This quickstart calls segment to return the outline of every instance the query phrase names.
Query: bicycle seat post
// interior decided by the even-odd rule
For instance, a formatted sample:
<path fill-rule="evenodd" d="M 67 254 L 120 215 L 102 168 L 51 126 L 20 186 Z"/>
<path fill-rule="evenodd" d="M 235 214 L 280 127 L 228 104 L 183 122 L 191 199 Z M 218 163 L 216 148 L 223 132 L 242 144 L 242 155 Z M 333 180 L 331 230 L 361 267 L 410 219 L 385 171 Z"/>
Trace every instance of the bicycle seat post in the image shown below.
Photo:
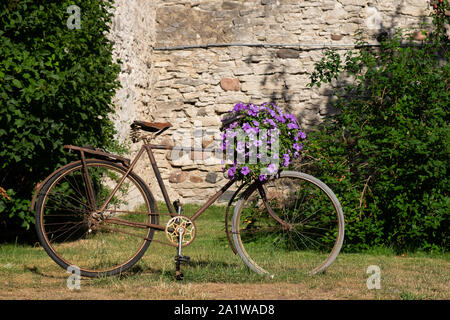
<path fill-rule="evenodd" d="M 178 280 L 182 280 L 184 276 L 181 270 L 180 265 L 181 267 L 181 262 L 189 262 L 190 258 L 190 257 L 182 255 L 182 250 L 183 238 L 185 231 L 183 226 L 179 225 L 175 228 L 178 228 L 177 232 L 178 234 L 178 242 L 177 253 L 175 257 L 175 265 L 176 269 L 175 274 L 175 278 Z M 181 204 L 179 200 L 178 200 L 173 203 L 173 204 L 179 216 L 181 216 L 182 211 L 183 209 Z M 179 218 L 177 223 L 181 223 L 181 218 L 180 220 Z"/>
<path fill-rule="evenodd" d="M 183 238 L 184 230 L 182 227 L 178 227 L 179 230 L 177 230 L 179 235 L 178 238 L 178 245 L 177 256 L 180 257 L 182 256 L 182 242 Z M 178 200 L 174 203 L 176 203 L 176 206 L 175 207 L 179 216 L 180 216 L 182 211 L 182 207 L 180 201 Z M 180 221 L 180 219 L 178 219 L 178 224 Z"/>

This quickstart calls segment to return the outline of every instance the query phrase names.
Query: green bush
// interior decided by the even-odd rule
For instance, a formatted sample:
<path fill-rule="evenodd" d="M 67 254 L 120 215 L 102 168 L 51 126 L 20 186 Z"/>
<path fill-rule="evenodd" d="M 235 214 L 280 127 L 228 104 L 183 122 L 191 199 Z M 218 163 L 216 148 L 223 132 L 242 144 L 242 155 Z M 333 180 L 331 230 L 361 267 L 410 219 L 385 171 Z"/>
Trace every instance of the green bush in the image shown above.
<path fill-rule="evenodd" d="M 33 222 L 32 214 L 28 210 L 34 186 L 60 165 L 70 160 L 62 148 L 63 144 L 91 145 L 109 147 L 114 145 L 114 127 L 108 116 L 113 111 L 112 98 L 119 85 L 117 77 L 121 67 L 112 59 L 112 46 L 105 36 L 109 29 L 112 13 L 112 1 L 100 0 L 67 1 L 63 0 L 24 0 L 18 1 L 11 0 L 0 3 L 0 188 L 0 222 L 7 223 L 9 228 L 18 225 L 28 228 Z M 80 10 L 80 28 L 68 28 L 68 20 L 73 13 L 67 10 L 70 5 L 77 5 Z"/>
<path fill-rule="evenodd" d="M 339 111 L 336 115 L 328 117 L 318 130 L 309 133 L 306 151 L 302 169 L 309 171 L 331 187 L 342 203 L 346 220 L 345 250 L 361 250 L 379 246 L 388 246 L 400 251 L 421 249 L 426 250 L 447 250 L 449 245 L 449 220 L 450 208 L 448 172 L 449 144 L 448 107 L 450 103 L 450 90 L 449 42 L 447 37 L 435 29 L 426 41 L 419 43 L 409 39 L 406 44 L 401 40 L 407 36 L 401 30 L 383 39 L 379 48 L 364 47 L 356 51 L 350 51 L 342 57 L 335 51 L 328 51 L 323 59 L 319 62 L 311 76 L 311 86 L 327 83 L 332 85 L 334 98 L 331 103 Z M 435 19 L 445 19 L 448 24 L 448 18 L 442 14 Z M 447 1 L 441 5 L 448 5 Z"/>

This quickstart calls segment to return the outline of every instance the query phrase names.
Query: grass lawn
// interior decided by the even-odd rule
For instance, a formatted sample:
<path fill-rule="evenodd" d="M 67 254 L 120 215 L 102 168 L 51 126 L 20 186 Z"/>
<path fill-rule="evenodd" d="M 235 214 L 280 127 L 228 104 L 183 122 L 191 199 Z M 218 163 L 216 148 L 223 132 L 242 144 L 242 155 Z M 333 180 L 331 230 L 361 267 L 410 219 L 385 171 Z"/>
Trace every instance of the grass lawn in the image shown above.
<path fill-rule="evenodd" d="M 225 207 L 210 207 L 196 222 L 198 231 L 196 240 L 182 252 L 192 258 L 190 264 L 181 266 L 185 277 L 183 281 L 175 281 L 174 276 L 174 264 L 175 248 L 153 242 L 144 256 L 132 269 L 119 276 L 91 279 L 82 277 L 79 290 L 68 290 L 66 281 L 70 275 L 50 259 L 40 245 L 0 244 L 0 299 L 450 299 L 450 255 L 431 255 L 423 253 L 409 254 L 398 256 L 388 250 L 381 250 L 365 253 L 341 253 L 325 274 L 303 277 L 295 283 L 260 276 L 249 270 L 240 259 L 230 249 L 225 235 L 224 222 Z M 372 275 L 365 272 L 371 264 L 380 267 L 380 289 L 367 289 L 367 279 Z M 185 215 L 190 216 L 198 206 L 186 206 Z M 166 238 L 161 232 L 156 238 L 162 240 Z"/>

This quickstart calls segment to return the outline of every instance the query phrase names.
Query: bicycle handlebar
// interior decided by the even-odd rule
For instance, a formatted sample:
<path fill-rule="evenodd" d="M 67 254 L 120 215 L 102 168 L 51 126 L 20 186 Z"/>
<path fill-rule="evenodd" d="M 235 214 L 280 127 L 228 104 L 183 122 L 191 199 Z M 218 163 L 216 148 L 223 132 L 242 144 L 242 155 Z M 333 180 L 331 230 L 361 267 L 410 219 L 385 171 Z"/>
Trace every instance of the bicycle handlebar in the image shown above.
<path fill-rule="evenodd" d="M 221 130 L 223 130 L 224 127 L 229 124 L 244 117 L 244 115 L 240 114 L 242 115 L 232 116 L 228 118 L 222 119 L 222 125 L 220 129 Z"/>

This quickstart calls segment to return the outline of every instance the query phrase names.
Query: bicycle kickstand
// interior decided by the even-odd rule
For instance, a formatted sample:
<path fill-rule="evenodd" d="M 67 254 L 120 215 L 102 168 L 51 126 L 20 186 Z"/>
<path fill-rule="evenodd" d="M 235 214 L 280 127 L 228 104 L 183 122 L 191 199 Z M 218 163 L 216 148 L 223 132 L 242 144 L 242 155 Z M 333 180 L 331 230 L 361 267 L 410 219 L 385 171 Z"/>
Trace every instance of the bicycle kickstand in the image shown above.
<path fill-rule="evenodd" d="M 184 228 L 180 227 L 179 226 L 178 235 L 178 241 L 177 254 L 175 257 L 175 265 L 176 269 L 175 274 L 175 278 L 178 280 L 183 280 L 184 276 L 182 272 L 181 271 L 181 262 L 189 262 L 191 257 L 187 256 L 183 256 L 182 253 L 182 243 L 184 232 Z M 177 200 L 174 204 L 174 205 L 178 212 L 178 215 L 181 215 L 182 209 L 182 207 L 179 200 Z"/>

